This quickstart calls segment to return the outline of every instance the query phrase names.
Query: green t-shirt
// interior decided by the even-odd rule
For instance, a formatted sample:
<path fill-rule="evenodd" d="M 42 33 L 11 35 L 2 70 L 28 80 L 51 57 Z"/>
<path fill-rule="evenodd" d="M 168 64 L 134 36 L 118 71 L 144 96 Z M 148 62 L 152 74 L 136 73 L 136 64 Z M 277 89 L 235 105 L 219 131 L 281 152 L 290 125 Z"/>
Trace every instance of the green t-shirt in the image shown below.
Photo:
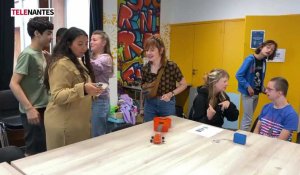
<path fill-rule="evenodd" d="M 44 73 L 46 65 L 46 61 L 44 56 L 41 51 L 34 50 L 29 46 L 23 50 L 19 56 L 17 62 L 15 69 L 15 73 L 21 74 L 23 75 L 23 79 L 21 80 L 20 85 L 28 99 L 35 108 L 45 108 L 48 102 L 48 94 L 46 89 L 43 83 L 44 79 Z M 25 111 L 22 105 L 20 103 L 19 108 L 21 113 L 25 113 Z"/>

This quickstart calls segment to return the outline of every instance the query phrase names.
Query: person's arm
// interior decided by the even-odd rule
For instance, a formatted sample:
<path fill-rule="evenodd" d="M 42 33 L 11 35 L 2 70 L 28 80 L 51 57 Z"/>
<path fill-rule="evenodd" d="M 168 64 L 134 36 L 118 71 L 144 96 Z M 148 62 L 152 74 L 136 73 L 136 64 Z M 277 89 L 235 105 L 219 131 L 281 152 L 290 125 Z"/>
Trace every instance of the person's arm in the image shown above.
<path fill-rule="evenodd" d="M 161 98 L 161 100 L 167 101 L 171 101 L 170 100 L 173 96 L 177 95 L 186 89 L 187 85 L 186 81 L 183 77 L 182 79 L 179 83 L 179 84 L 176 88 L 176 89 L 163 95 Z"/>
<path fill-rule="evenodd" d="M 175 71 L 175 78 L 177 83 L 178 81 L 178 84 L 176 88 L 174 90 L 163 95 L 161 99 L 165 101 L 169 101 L 172 97 L 179 94 L 187 88 L 187 83 L 181 71 L 175 62 L 171 62 L 171 63 L 174 67 Z"/>
<path fill-rule="evenodd" d="M 226 109 L 224 109 L 224 117 L 225 115 L 229 122 L 230 121 L 236 121 L 238 119 L 239 113 L 238 109 L 236 108 L 235 104 L 229 101 L 230 103 L 228 108 Z"/>
<path fill-rule="evenodd" d="M 291 132 L 291 131 L 284 129 L 283 128 L 278 138 L 279 139 L 284 140 L 288 140 L 289 136 Z"/>
<path fill-rule="evenodd" d="M 100 57 L 95 60 L 91 61 L 91 65 L 92 64 L 95 71 L 100 72 L 109 73 L 109 76 L 112 72 L 112 68 L 113 64 L 112 59 L 109 54 L 104 54 L 100 56 Z"/>
<path fill-rule="evenodd" d="M 278 138 L 278 139 L 287 140 L 288 140 L 291 133 L 291 132 L 296 131 L 297 131 L 298 127 L 298 121 L 299 119 L 297 113 L 294 111 L 290 111 L 290 113 L 285 116 L 284 115 L 285 119 L 283 125 L 284 125 L 282 130 Z"/>
<path fill-rule="evenodd" d="M 187 88 L 187 83 L 185 79 L 186 78 L 182 78 L 175 90 L 173 90 L 174 95 L 180 94 L 182 92 Z"/>
<path fill-rule="evenodd" d="M 49 73 L 49 81 L 51 92 L 51 100 L 56 104 L 65 104 L 76 101 L 77 100 L 84 97 L 86 91 L 86 94 L 93 95 L 97 95 L 101 93 L 101 89 L 96 87 L 94 84 L 88 82 L 86 83 L 83 82 L 73 85 L 74 80 L 76 82 L 78 78 L 81 80 L 79 71 L 73 72 L 69 69 L 62 63 L 58 62 L 52 69 Z"/>
<path fill-rule="evenodd" d="M 260 129 L 261 125 L 261 121 L 259 120 L 258 120 L 255 128 L 253 132 L 257 134 L 259 134 Z"/>
<path fill-rule="evenodd" d="M 207 112 L 207 106 L 209 105 L 205 104 L 207 100 L 202 94 L 198 94 L 194 100 L 193 105 L 193 109 L 190 110 L 194 110 L 192 117 L 192 120 L 199 121 L 205 121 L 209 120 L 207 118 L 206 110 Z"/>
<path fill-rule="evenodd" d="M 238 80 L 239 84 L 243 86 L 246 90 L 250 85 L 250 84 L 246 79 L 245 77 L 247 72 L 250 68 L 252 60 L 252 58 L 251 57 L 247 57 L 244 61 L 243 63 L 239 69 L 236 74 L 236 79 Z"/>
<path fill-rule="evenodd" d="M 40 120 L 40 116 L 38 111 L 32 105 L 26 96 L 23 90 L 20 85 L 20 83 L 22 80 L 24 76 L 24 75 L 17 73 L 13 73 L 11 80 L 9 85 L 11 90 L 15 96 L 24 108 L 26 113 L 28 122 L 31 124 L 39 124 Z"/>

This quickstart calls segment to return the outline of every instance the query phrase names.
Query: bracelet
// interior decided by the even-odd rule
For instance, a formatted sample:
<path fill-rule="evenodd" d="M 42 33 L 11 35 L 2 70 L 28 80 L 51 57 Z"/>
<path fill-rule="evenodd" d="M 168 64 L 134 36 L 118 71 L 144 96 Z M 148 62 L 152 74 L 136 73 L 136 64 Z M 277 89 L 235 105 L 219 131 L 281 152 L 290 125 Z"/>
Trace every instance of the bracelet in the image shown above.
<path fill-rule="evenodd" d="M 172 93 L 172 97 L 176 96 L 175 95 L 174 91 L 170 92 Z"/>
<path fill-rule="evenodd" d="M 85 85 L 86 83 L 83 84 L 84 96 L 88 95 L 88 94 L 85 89 Z"/>

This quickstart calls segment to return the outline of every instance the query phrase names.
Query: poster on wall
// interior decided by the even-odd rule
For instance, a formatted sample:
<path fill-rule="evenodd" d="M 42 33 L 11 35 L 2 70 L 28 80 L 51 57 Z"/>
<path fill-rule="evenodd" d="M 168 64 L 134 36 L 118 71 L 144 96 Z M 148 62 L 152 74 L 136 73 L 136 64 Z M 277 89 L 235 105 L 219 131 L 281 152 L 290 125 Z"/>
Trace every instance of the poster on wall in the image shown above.
<path fill-rule="evenodd" d="M 273 60 L 269 60 L 268 62 L 285 62 L 285 57 L 286 49 L 277 49 L 275 57 L 274 56 Z"/>
<path fill-rule="evenodd" d="M 118 35 L 117 42 L 118 46 L 117 50 L 118 54 L 118 81 L 120 85 L 133 86 L 138 86 L 141 81 L 141 69 L 143 65 L 143 44 L 145 40 L 155 34 L 160 33 L 160 1 L 138 0 L 118 0 Z"/>
<path fill-rule="evenodd" d="M 251 30 L 251 32 L 250 45 L 251 49 L 257 49 L 255 48 L 259 47 L 260 44 L 264 42 L 265 32 L 264 30 Z"/>

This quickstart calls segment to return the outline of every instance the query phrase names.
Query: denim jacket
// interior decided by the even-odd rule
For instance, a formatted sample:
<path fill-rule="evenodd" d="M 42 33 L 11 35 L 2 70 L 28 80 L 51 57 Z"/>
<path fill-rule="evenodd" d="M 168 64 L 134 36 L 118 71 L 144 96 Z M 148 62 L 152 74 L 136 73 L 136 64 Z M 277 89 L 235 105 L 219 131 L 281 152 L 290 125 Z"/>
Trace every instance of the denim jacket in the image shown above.
<path fill-rule="evenodd" d="M 245 58 L 245 59 L 243 63 L 239 69 L 236 74 L 236 78 L 238 81 L 238 91 L 242 93 L 242 94 L 249 95 L 247 88 L 250 86 L 253 88 L 254 88 L 255 68 L 255 58 L 253 54 L 252 54 Z M 266 69 L 266 59 L 263 59 L 263 63 L 262 78 L 262 82 L 264 82 L 265 75 Z M 262 89 L 264 89 L 263 87 L 263 83 L 262 85 Z"/>

